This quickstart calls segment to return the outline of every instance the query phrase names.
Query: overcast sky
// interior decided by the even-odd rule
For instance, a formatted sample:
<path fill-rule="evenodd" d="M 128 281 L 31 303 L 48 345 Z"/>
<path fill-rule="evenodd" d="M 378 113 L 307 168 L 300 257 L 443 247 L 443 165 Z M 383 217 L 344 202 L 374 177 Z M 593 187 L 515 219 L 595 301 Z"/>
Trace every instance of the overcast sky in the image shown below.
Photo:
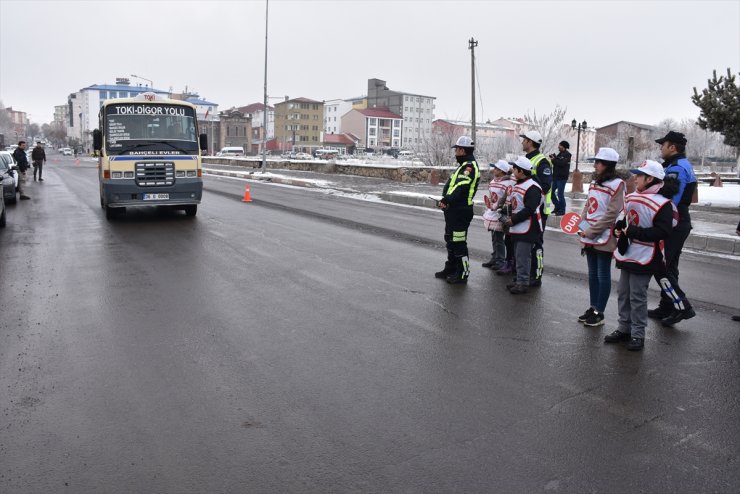
<path fill-rule="evenodd" d="M 567 119 L 577 118 L 598 126 L 624 119 L 653 125 L 664 118 L 695 118 L 699 113 L 690 100 L 693 86 L 704 87 L 713 69 L 740 71 L 740 0 L 712 1 L 577 1 L 339 0 L 333 1 L 269 0 L 268 94 L 272 97 L 303 97 L 325 100 L 366 95 L 368 77 L 386 80 L 389 88 L 436 97 L 436 118 L 470 119 L 470 53 L 467 39 L 477 39 L 476 63 L 480 88 L 477 105 L 477 121 L 552 111 L 557 103 L 568 109 Z M 62 1 L 0 0 L 0 98 L 5 106 L 28 112 L 33 122 L 44 123 L 52 120 L 53 106 L 66 103 L 69 94 L 92 84 L 114 83 L 116 78 L 136 74 L 152 80 L 156 88 L 195 91 L 223 109 L 263 101 L 265 1 Z"/>

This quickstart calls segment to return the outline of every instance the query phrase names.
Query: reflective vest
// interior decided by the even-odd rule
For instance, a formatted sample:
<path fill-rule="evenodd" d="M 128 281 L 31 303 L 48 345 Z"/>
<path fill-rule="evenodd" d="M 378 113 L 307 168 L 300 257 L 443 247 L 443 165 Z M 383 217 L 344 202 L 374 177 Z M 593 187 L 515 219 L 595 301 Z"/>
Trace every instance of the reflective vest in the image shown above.
<path fill-rule="evenodd" d="M 536 210 L 535 215 L 537 222 L 541 225 L 541 218 L 540 207 L 543 203 L 541 186 L 530 178 L 523 182 L 513 186 L 510 197 L 512 215 L 516 214 L 524 209 L 524 198 L 529 188 L 536 187 L 540 192 L 541 200 Z M 511 226 L 509 229 L 510 234 L 525 234 L 529 232 L 532 226 L 532 217 L 526 218 L 526 220 Z"/>
<path fill-rule="evenodd" d="M 510 193 L 516 182 L 510 178 L 504 177 L 499 180 L 494 179 L 489 184 L 489 197 L 493 208 L 497 208 L 501 206 L 500 202 L 505 198 L 505 203 L 510 203 Z M 483 215 L 484 227 L 489 231 L 503 231 L 503 225 L 500 221 L 500 214 L 498 210 L 486 209 Z"/>
<path fill-rule="evenodd" d="M 476 160 L 463 162 L 450 177 L 448 186 L 444 193 L 445 196 L 450 195 L 459 187 L 469 184 L 469 190 L 467 200 L 467 205 L 473 207 L 473 198 L 477 190 L 477 187 L 480 180 L 480 172 Z M 473 171 L 472 176 L 466 175 L 461 171 L 468 167 L 472 167 Z"/>
<path fill-rule="evenodd" d="M 489 197 L 493 205 L 498 205 L 501 199 L 502 198 L 508 196 L 510 188 L 516 184 L 515 180 L 505 177 L 500 180 L 492 180 L 489 184 Z"/>
<path fill-rule="evenodd" d="M 532 163 L 532 175 L 535 176 L 537 175 L 537 170 L 539 163 L 543 160 L 549 161 L 551 170 L 552 172 L 552 164 L 549 159 L 541 152 L 534 156 L 530 160 Z M 551 213 L 552 207 L 551 197 L 552 191 L 552 185 L 549 191 L 545 196 L 545 200 L 544 202 L 545 206 L 544 210 L 544 214 L 548 215 Z"/>
<path fill-rule="evenodd" d="M 618 194 L 624 194 L 624 181 L 618 177 L 599 185 L 595 181 L 591 183 L 588 194 L 585 219 L 589 224 L 593 225 L 605 215 L 612 199 Z M 613 233 L 613 224 L 595 238 L 582 237 L 581 242 L 586 245 L 595 246 L 601 246 L 607 244 Z"/>
<path fill-rule="evenodd" d="M 654 219 L 661 207 L 672 200 L 657 194 L 645 194 L 636 192 L 625 196 L 625 218 L 628 226 L 633 225 L 648 229 L 654 225 Z M 620 254 L 618 250 L 614 250 L 614 258 L 619 261 L 633 263 L 644 266 L 651 263 L 658 249 L 662 249 L 663 242 L 647 242 L 631 239 L 629 246 L 624 254 Z M 671 202 L 674 212 L 673 226 L 677 225 L 675 205 Z"/>

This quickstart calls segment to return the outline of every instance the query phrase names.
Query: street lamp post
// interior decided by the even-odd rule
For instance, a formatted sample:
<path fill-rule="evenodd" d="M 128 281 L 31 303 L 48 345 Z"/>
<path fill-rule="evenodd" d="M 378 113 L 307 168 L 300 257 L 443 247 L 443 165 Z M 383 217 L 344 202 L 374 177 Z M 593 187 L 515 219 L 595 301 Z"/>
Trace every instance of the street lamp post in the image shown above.
<path fill-rule="evenodd" d="M 572 130 L 577 130 L 576 162 L 576 167 L 572 176 L 572 185 L 571 192 L 576 193 L 583 193 L 582 173 L 579 169 L 580 136 L 581 131 L 587 129 L 587 123 L 585 120 L 579 124 L 574 118 L 571 123 Z"/>
<path fill-rule="evenodd" d="M 133 77 L 147 81 L 149 84 L 150 89 L 153 89 L 153 81 L 147 78 L 132 74 L 131 73 L 131 77 Z"/>

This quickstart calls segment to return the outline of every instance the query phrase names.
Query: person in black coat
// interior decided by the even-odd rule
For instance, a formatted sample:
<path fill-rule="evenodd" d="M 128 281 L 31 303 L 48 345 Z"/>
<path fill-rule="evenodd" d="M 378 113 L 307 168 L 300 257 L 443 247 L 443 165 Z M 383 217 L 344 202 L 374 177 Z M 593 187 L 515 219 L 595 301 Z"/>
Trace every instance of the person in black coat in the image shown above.
<path fill-rule="evenodd" d="M 550 158 L 553 164 L 553 185 L 552 200 L 555 215 L 564 215 L 566 211 L 566 202 L 564 193 L 566 184 L 568 180 L 570 171 L 571 154 L 568 150 L 570 146 L 566 140 L 560 142 L 558 147 L 559 153 L 556 155 L 551 153 Z"/>
<path fill-rule="evenodd" d="M 19 141 L 18 146 L 13 153 L 13 157 L 17 165 L 19 174 L 18 189 L 21 200 L 27 200 L 31 198 L 25 194 L 26 173 L 29 167 L 28 159 L 26 153 L 27 142 L 23 141 Z"/>
<path fill-rule="evenodd" d="M 43 181 L 42 174 L 43 169 L 43 165 L 46 160 L 45 152 L 42 146 L 41 142 L 37 142 L 36 145 L 32 151 L 31 157 L 33 164 L 34 169 L 33 171 L 34 177 L 34 181 L 36 181 L 38 176 L 38 181 Z"/>

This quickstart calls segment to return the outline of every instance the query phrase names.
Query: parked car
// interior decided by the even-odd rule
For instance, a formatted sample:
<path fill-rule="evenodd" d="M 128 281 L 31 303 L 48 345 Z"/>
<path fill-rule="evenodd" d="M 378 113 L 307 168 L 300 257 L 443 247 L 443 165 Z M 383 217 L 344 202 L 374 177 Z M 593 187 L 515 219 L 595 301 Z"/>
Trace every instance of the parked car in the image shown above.
<path fill-rule="evenodd" d="M 0 151 L 0 182 L 3 186 L 3 203 L 6 202 L 12 204 L 16 202 L 16 194 L 18 183 L 18 173 L 15 169 L 15 163 L 10 152 L 4 151 Z"/>
<path fill-rule="evenodd" d="M 301 152 L 297 153 L 296 152 L 295 159 L 302 160 L 312 160 L 313 158 L 310 154 Z"/>
<path fill-rule="evenodd" d="M 6 212 L 5 201 L 0 201 L 0 228 L 4 228 L 6 225 Z M 0 184 L 0 192 L 3 192 L 4 188 L 1 182 Z"/>
<path fill-rule="evenodd" d="M 73 155 L 73 151 L 71 148 L 65 147 L 66 148 L 62 148 L 59 150 L 62 155 L 65 156 L 71 156 Z"/>

